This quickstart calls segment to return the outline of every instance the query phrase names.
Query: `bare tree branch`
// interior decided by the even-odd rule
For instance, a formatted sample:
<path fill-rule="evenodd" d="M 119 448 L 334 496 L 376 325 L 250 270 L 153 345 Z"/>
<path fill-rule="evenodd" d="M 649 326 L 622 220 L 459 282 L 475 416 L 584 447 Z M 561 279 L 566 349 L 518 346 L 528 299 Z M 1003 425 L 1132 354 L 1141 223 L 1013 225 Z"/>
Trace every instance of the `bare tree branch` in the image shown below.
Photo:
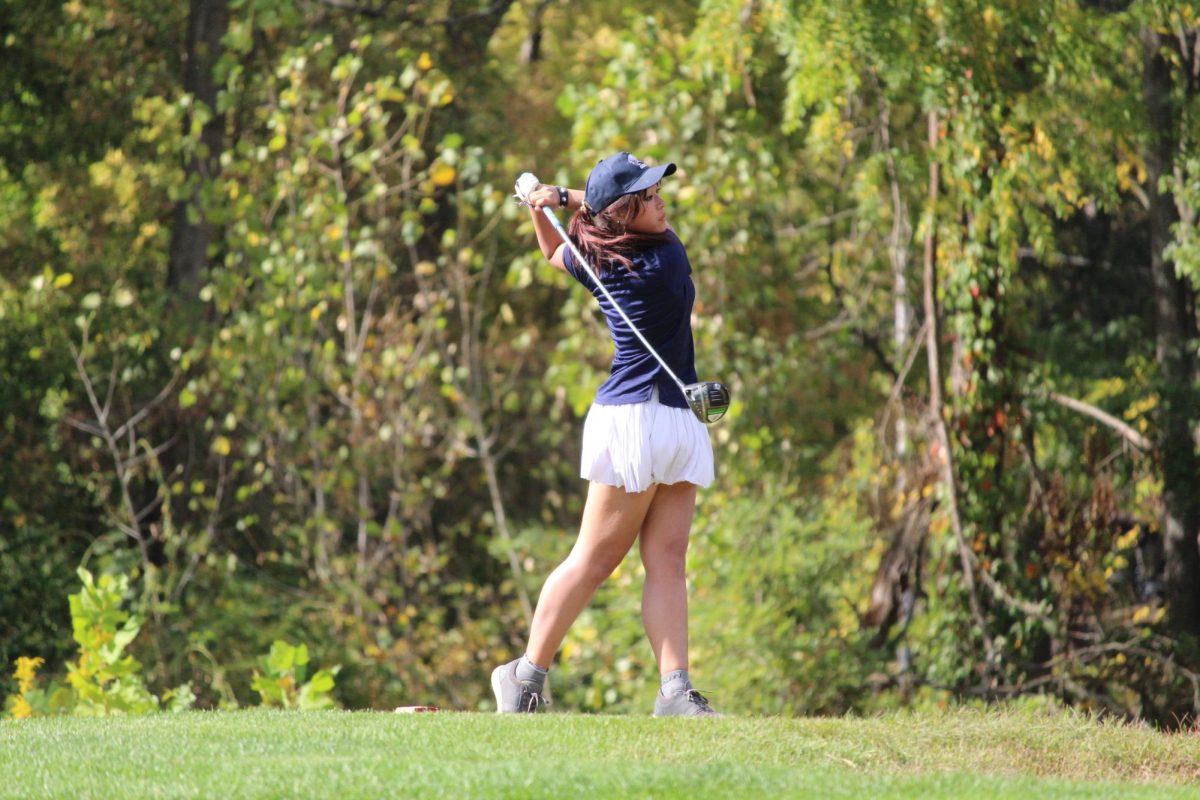
<path fill-rule="evenodd" d="M 1104 424 L 1118 434 L 1126 441 L 1143 452 L 1151 454 L 1154 450 L 1154 446 L 1150 441 L 1124 422 L 1096 407 L 1079 400 L 1053 392 L 1049 392 L 1048 397 L 1060 405 L 1088 416 Z"/>
<path fill-rule="evenodd" d="M 884 413 L 878 426 L 881 431 L 885 429 L 890 417 L 891 410 L 898 400 L 916 357 L 925 343 L 925 338 L 929 321 L 925 320 L 913 340 L 901 369 L 894 380 L 893 385 L 885 405 Z"/>
<path fill-rule="evenodd" d="M 126 467 L 126 462 L 107 422 L 107 409 L 102 407 L 96 394 L 94 384 L 86 365 L 86 350 L 89 332 L 85 323 L 82 333 L 82 344 L 79 350 L 70 344 L 70 351 L 74 360 L 79 378 L 83 384 L 98 423 L 100 437 L 104 440 L 113 460 L 121 492 L 122 503 L 130 524 L 125 524 L 120 518 L 114 515 L 118 527 L 137 542 L 141 556 L 143 565 L 149 565 L 149 555 L 146 540 L 140 529 L 138 517 L 129 488 L 130 477 Z"/>
<path fill-rule="evenodd" d="M 177 372 L 158 394 L 113 433 L 114 438 L 118 439 L 148 416 L 150 412 L 167 398 L 180 377 L 180 373 Z"/>
<path fill-rule="evenodd" d="M 858 207 L 844 209 L 816 219 L 799 226 L 784 226 L 777 229 L 777 235 L 783 237 L 794 237 L 799 236 L 811 230 L 832 225 L 838 221 L 854 215 L 858 211 Z"/>

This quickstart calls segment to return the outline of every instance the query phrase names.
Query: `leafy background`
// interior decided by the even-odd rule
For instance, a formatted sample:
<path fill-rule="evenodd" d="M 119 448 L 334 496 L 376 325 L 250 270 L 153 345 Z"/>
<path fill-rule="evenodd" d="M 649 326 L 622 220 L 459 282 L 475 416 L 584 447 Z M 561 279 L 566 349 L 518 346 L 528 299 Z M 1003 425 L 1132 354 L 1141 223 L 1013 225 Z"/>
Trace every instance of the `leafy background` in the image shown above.
<path fill-rule="evenodd" d="M 528 218 L 508 200 L 519 171 L 578 188 L 595 160 L 620 148 L 680 167 L 665 188 L 673 223 L 688 247 L 699 292 L 694 323 L 700 371 L 732 386 L 735 407 L 713 431 L 720 477 L 702 496 L 690 553 L 693 673 L 719 704 L 759 713 L 818 714 L 1029 697 L 1172 726 L 1189 725 L 1200 708 L 1200 493 L 1196 493 L 1198 428 L 1198 6 L 1185 2 L 659 0 L 616 7 L 551 0 L 392 2 L 388 0 L 193 0 L 186 4 L 76 0 L 3 6 L 0 117 L 0 573 L 0 662 L 41 657 L 47 675 L 65 675 L 74 651 L 67 597 L 78 590 L 77 566 L 108 576 L 142 627 L 128 646 L 156 694 L 187 683 L 201 708 L 251 703 L 258 667 L 283 675 L 297 651 L 269 650 L 276 641 L 303 642 L 349 708 L 425 703 L 483 709 L 489 668 L 519 651 L 541 579 L 569 549 L 584 497 L 575 469 L 582 418 L 610 357 L 606 333 L 589 297 L 537 259 Z M 576 624 L 562 650 L 553 689 L 563 707 L 644 711 L 655 685 L 638 613 L 640 567 L 632 555 Z"/>

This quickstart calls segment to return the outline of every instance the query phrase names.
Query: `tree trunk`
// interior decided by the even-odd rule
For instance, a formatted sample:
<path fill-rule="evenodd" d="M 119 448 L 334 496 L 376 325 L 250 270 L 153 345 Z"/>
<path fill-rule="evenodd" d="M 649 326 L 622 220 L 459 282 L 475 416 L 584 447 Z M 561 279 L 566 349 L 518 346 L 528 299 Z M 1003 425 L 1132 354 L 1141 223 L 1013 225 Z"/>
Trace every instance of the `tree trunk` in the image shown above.
<path fill-rule="evenodd" d="M 893 274 L 893 356 L 898 374 L 903 374 L 905 355 L 908 351 L 911 337 L 911 321 L 913 313 L 909 297 L 908 274 L 909 247 L 912 239 L 912 230 L 908 217 L 908 210 L 903 198 L 890 141 L 890 107 L 885 103 L 881 109 L 879 121 L 882 143 L 886 156 L 892 206 L 892 227 L 889 237 L 889 253 Z M 902 462 L 907 452 L 908 437 L 903 400 L 897 404 L 894 438 L 895 461 Z M 903 491 L 903 471 L 896 491 Z"/>
<path fill-rule="evenodd" d="M 939 450 L 934 459 L 941 469 L 950 520 L 956 543 L 971 615 L 979 631 L 986 655 L 986 668 L 989 673 L 997 667 L 994 649 L 977 591 L 972 556 L 964 537 L 959 505 L 953 453 L 943 410 L 941 367 L 938 346 L 939 329 L 938 322 L 936 261 L 937 251 L 936 217 L 939 192 L 939 166 L 936 155 L 939 126 L 937 113 L 931 110 L 927 115 L 927 139 L 929 154 L 928 216 L 924 241 L 923 270 L 923 305 L 925 320 L 927 363 L 929 379 L 929 414 Z"/>
<path fill-rule="evenodd" d="M 1156 358 L 1162 383 L 1159 438 L 1163 475 L 1163 531 L 1166 562 L 1167 594 L 1171 624 L 1179 631 L 1200 635 L 1200 497 L 1195 490 L 1200 473 L 1200 464 L 1191 432 L 1198 414 L 1192 353 L 1197 343 L 1196 321 L 1189 311 L 1194 305 L 1193 289 L 1177 275 L 1174 264 L 1163 257 L 1163 250 L 1171 242 L 1171 227 L 1178 219 L 1173 196 L 1160 192 L 1160 178 L 1172 172 L 1183 121 L 1181 111 L 1172 98 L 1172 68 L 1162 56 L 1163 41 L 1155 30 L 1147 28 L 1142 31 L 1143 63 L 1142 92 L 1147 114 L 1149 139 L 1144 153 L 1149 197 L 1150 254 L 1156 317 Z"/>
<path fill-rule="evenodd" d="M 453 67 L 460 74 L 466 75 L 484 62 L 488 45 L 514 0 L 494 0 L 484 9 L 480 9 L 478 0 L 451 0 L 444 26 L 450 45 L 449 51 L 454 57 Z"/>
<path fill-rule="evenodd" d="M 213 114 L 201 132 L 202 147 L 185 165 L 188 197 L 177 204 L 168 271 L 168 285 L 180 301 L 191 302 L 197 298 L 201 284 L 202 274 L 208 262 L 208 247 L 217 237 L 217 226 L 208 221 L 202 201 L 204 186 L 216 176 L 223 147 L 224 116 L 217 112 L 218 87 L 214 74 L 214 68 L 222 53 L 221 41 L 228 28 L 228 0 L 191 0 L 184 79 L 184 88 L 198 104 L 203 104 Z"/>

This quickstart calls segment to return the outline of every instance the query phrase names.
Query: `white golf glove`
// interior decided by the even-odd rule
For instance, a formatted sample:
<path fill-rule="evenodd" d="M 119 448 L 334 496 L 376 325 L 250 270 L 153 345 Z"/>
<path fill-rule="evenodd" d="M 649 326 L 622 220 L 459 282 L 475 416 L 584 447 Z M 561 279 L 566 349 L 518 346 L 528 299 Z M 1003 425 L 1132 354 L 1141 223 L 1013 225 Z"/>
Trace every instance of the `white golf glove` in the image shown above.
<path fill-rule="evenodd" d="M 540 183 L 536 176 L 529 172 L 525 172 L 520 175 L 515 184 L 515 190 L 518 201 L 525 205 L 528 205 L 528 197 L 530 193 L 538 187 Z"/>

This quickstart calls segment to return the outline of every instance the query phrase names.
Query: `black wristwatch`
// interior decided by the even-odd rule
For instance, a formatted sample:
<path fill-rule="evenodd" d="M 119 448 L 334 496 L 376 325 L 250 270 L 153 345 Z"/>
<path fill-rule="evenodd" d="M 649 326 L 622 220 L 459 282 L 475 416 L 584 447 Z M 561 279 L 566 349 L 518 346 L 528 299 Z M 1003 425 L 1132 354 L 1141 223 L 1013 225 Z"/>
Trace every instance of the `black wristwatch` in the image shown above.
<path fill-rule="evenodd" d="M 557 191 L 561 208 L 566 209 L 569 202 L 569 194 L 567 189 L 561 186 L 556 186 Z"/>

